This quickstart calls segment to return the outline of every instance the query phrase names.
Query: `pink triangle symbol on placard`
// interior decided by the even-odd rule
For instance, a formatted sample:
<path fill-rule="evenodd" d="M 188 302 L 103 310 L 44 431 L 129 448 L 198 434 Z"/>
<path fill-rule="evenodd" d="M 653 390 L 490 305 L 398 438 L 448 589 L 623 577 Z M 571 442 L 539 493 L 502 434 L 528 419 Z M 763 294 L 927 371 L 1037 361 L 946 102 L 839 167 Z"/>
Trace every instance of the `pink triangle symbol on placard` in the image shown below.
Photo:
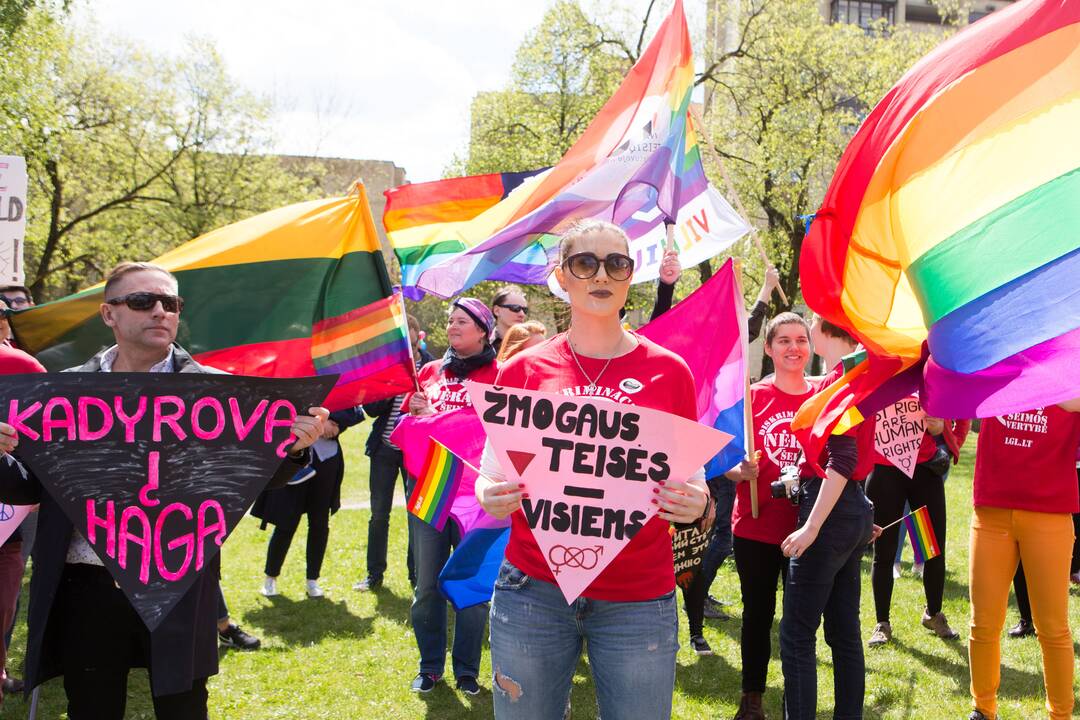
<path fill-rule="evenodd" d="M 579 598 L 658 512 L 657 495 L 661 481 L 688 479 L 732 439 L 730 435 L 688 419 L 655 410 L 593 398 L 471 384 L 468 391 L 494 450 L 503 468 L 513 467 L 520 474 L 531 467 L 530 477 L 521 479 L 527 496 L 523 497 L 521 511 L 537 546 L 568 604 Z M 542 420 L 544 409 L 558 406 L 567 420 L 579 414 L 601 420 L 578 432 Z M 596 429 L 601 426 L 630 429 L 606 438 Z M 508 408 L 536 408 L 542 427 L 537 427 L 533 414 L 524 411 L 506 412 Z"/>

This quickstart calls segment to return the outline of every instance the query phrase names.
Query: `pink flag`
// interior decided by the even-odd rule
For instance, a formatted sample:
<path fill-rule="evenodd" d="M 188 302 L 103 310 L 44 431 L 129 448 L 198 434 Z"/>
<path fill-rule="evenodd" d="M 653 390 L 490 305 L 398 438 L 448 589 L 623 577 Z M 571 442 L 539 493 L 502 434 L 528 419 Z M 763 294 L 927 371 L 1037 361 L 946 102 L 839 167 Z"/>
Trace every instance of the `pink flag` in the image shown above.
<path fill-rule="evenodd" d="M 529 495 L 522 509 L 539 547 L 568 603 L 577 598 L 658 511 L 652 501 L 659 481 L 670 479 L 686 480 L 731 440 L 731 435 L 678 416 L 646 408 L 616 404 L 607 400 L 468 383 L 469 393 L 501 465 L 509 478 L 519 478 Z"/>
<path fill-rule="evenodd" d="M 402 450 L 406 471 L 414 477 L 422 477 L 430 440 L 434 439 L 446 446 L 450 451 L 474 467 L 478 469 L 485 440 L 484 429 L 474 409 L 469 406 L 448 412 L 427 416 L 404 416 L 391 435 L 391 441 Z M 474 491 L 477 472 L 466 466 L 449 514 L 457 523 L 463 535 L 475 528 L 507 527 L 509 520 L 497 520 L 486 513 L 476 501 Z"/>

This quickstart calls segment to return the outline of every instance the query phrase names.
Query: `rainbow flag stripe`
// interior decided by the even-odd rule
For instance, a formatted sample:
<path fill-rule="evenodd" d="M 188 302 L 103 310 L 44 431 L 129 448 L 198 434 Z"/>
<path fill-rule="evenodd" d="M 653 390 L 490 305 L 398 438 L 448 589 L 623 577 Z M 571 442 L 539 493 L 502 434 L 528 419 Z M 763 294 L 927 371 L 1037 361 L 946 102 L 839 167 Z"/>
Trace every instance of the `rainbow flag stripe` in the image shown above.
<path fill-rule="evenodd" d="M 985 17 L 948 40 L 912 67 L 871 112 L 847 148 L 801 249 L 800 272 L 804 297 L 811 308 L 852 333 L 868 351 L 868 367 L 842 383 L 829 402 L 826 415 L 835 422 L 891 378 L 917 367 L 907 379 L 931 415 L 954 418 L 986 417 L 1054 404 L 1077 396 L 1078 385 L 1061 380 L 1072 376 L 1080 348 L 1080 239 L 1080 145 L 1074 138 L 1080 123 L 1080 3 L 1069 0 L 1024 0 Z M 807 413 L 792 424 L 796 430 L 821 416 Z M 827 423 L 822 422 L 813 434 L 827 436 Z"/>
<path fill-rule="evenodd" d="M 495 173 L 404 185 L 385 191 L 386 203 L 382 222 L 401 267 L 403 288 L 409 293 L 416 285 L 422 272 L 479 243 L 479 239 L 467 232 L 466 224 L 500 203 L 525 181 L 548 169 L 512 173 Z M 492 279 L 514 282 L 527 282 L 532 273 L 529 266 L 536 264 L 546 266 L 547 256 L 542 250 L 517 259 L 493 274 Z"/>
<path fill-rule="evenodd" d="M 431 438 L 423 473 L 419 476 L 408 501 L 408 509 L 410 513 L 441 531 L 450 515 L 450 510 L 465 468 L 464 462 L 440 442 Z"/>
<path fill-rule="evenodd" d="M 922 506 L 905 517 L 903 521 L 909 535 L 914 553 L 915 563 L 921 564 L 941 554 L 941 550 L 934 532 L 926 506 Z"/>
<path fill-rule="evenodd" d="M 209 232 L 153 260 L 176 274 L 185 303 L 177 340 L 200 362 L 236 374 L 270 377 L 294 377 L 336 373 L 342 375 L 326 403 L 329 409 L 339 409 L 412 390 L 414 374 L 399 299 L 393 293 L 363 186 L 358 186 L 350 196 L 292 204 Z M 19 344 L 52 371 L 78 365 L 114 341 L 97 314 L 104 288 L 102 283 L 76 294 L 20 313 L 12 319 Z"/>
<path fill-rule="evenodd" d="M 571 223 L 583 218 L 601 218 L 624 226 L 632 240 L 663 224 L 665 218 L 676 220 L 680 206 L 708 190 L 696 136 L 688 112 L 694 78 L 692 50 L 681 0 L 676 0 L 674 7 L 625 79 L 580 137 L 554 167 L 526 180 L 517 190 L 458 229 L 468 249 L 420 274 L 417 286 L 442 297 L 450 297 L 481 281 L 496 277 L 508 263 L 521 263 L 522 282 L 544 283 L 549 270 L 546 256 L 541 265 L 539 255 L 554 252 L 550 236 L 561 234 Z M 523 263 L 521 253 L 532 250 L 537 255 Z"/>

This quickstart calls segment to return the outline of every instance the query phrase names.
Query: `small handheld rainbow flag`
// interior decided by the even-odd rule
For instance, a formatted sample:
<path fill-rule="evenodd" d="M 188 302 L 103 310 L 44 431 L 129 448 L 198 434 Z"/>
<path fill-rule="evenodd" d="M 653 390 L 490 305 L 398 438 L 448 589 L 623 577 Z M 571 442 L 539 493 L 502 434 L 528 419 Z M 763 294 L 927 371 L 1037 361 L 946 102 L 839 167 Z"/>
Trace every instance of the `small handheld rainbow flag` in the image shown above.
<path fill-rule="evenodd" d="M 915 563 L 921 564 L 941 554 L 941 550 L 935 535 L 926 506 L 922 506 L 905 517 L 903 521 L 908 531 L 914 553 Z"/>
<path fill-rule="evenodd" d="M 464 471 L 465 463 L 440 442 L 431 437 L 430 445 L 422 474 L 419 478 L 408 501 L 408 512 L 441 531 L 444 527 L 450 514 L 450 510 Z"/>

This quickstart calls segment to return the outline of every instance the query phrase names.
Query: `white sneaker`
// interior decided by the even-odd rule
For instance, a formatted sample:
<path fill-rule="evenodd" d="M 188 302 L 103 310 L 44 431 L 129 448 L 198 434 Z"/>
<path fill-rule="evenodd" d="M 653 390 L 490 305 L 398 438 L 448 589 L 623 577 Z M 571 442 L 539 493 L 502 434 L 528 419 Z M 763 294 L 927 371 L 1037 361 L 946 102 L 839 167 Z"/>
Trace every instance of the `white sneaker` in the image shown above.
<path fill-rule="evenodd" d="M 900 563 L 894 563 L 892 572 L 894 580 L 900 578 L 902 574 L 902 569 Z"/>
<path fill-rule="evenodd" d="M 319 586 L 316 580 L 312 580 L 308 579 L 306 583 L 307 594 L 309 598 L 319 598 L 324 597 L 324 592 Z"/>
<path fill-rule="evenodd" d="M 275 578 L 267 576 L 264 580 L 263 586 L 261 590 L 261 594 L 267 597 L 273 597 L 279 594 Z"/>

